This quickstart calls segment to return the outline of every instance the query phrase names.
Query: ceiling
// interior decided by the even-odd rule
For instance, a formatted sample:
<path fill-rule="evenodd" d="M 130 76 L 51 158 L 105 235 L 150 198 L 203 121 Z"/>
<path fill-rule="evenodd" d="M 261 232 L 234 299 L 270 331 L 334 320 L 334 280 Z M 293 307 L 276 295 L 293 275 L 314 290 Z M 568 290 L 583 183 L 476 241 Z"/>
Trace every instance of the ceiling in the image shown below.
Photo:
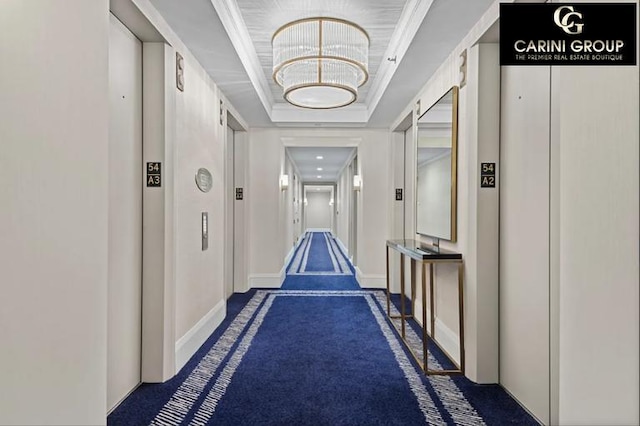
<path fill-rule="evenodd" d="M 494 0 L 179 0 L 150 0 L 162 16 L 191 51 L 245 121 L 252 127 L 303 127 L 367 127 L 388 128 Z M 281 88 L 272 80 L 271 38 L 276 29 L 292 20 L 315 16 L 329 16 L 349 20 L 363 27 L 370 35 L 369 81 L 360 88 L 358 101 L 344 108 L 329 110 L 310 110 L 289 105 L 282 98 Z"/>
<path fill-rule="evenodd" d="M 307 147 L 287 147 L 286 150 L 289 157 L 296 166 L 304 183 L 337 182 L 340 173 L 347 164 L 353 157 L 355 148 L 351 147 L 319 147 L 315 148 Z M 322 157 L 321 159 L 316 157 Z"/>
<path fill-rule="evenodd" d="M 355 127 L 388 128 L 423 87 L 431 76 L 487 9 L 495 0 L 168 0 L 150 0 L 164 18 L 189 49 L 250 127 Z M 291 106 L 283 100 L 281 88 L 272 79 L 271 37 L 279 27 L 296 19 L 319 16 L 340 18 L 354 22 L 366 30 L 370 38 L 369 61 L 369 81 L 360 88 L 357 102 L 349 106 L 331 110 L 312 110 Z M 315 148 L 289 147 L 288 153 L 306 183 L 335 182 L 339 174 L 355 148 Z M 315 160 L 316 155 L 322 155 L 324 160 Z"/>
<path fill-rule="evenodd" d="M 332 186 L 324 185 L 308 185 L 306 186 L 305 187 L 305 193 L 308 192 L 318 192 L 322 193 L 326 192 L 331 193 L 333 188 Z"/>

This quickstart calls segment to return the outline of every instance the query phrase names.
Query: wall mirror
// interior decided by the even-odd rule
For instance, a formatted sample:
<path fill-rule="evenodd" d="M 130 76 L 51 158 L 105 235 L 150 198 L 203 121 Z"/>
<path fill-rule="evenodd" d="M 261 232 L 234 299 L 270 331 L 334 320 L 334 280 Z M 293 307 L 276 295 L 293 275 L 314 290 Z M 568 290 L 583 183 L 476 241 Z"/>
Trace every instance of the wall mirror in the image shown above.
<path fill-rule="evenodd" d="M 417 122 L 416 183 L 416 233 L 422 235 L 455 242 L 456 238 L 457 174 L 457 123 L 458 87 L 454 86 L 424 113 L 419 118 Z"/>

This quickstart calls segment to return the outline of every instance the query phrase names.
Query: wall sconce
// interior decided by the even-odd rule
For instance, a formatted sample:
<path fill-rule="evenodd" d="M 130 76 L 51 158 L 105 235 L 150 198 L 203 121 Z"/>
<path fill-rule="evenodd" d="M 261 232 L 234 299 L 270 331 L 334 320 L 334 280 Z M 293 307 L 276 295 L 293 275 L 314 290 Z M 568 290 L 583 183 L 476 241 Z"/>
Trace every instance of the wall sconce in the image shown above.
<path fill-rule="evenodd" d="M 333 206 L 334 204 L 334 200 L 332 197 L 329 202 L 329 206 Z"/>
<path fill-rule="evenodd" d="M 354 190 L 359 191 L 361 190 L 362 185 L 362 181 L 360 175 L 354 175 L 353 178 L 353 186 Z"/>
<path fill-rule="evenodd" d="M 308 204 L 307 198 L 305 196 L 304 201 L 304 205 L 307 206 Z"/>
<path fill-rule="evenodd" d="M 288 189 L 289 185 L 289 176 L 285 174 L 280 176 L 280 189 L 284 191 L 284 190 Z"/>

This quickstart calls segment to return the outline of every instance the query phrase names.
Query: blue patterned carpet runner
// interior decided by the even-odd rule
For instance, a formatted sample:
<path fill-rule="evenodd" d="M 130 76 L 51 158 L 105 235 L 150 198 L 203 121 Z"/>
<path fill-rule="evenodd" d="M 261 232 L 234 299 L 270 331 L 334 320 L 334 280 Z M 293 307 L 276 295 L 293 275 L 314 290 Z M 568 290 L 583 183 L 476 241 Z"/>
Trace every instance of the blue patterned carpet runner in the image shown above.
<path fill-rule="evenodd" d="M 301 242 L 288 269 L 288 275 L 281 290 L 253 290 L 245 294 L 234 294 L 228 301 L 227 317 L 176 377 L 163 384 L 144 384 L 125 400 L 108 418 L 108 426 L 157 425 L 438 425 L 537 425 L 535 421 L 497 385 L 476 385 L 463 377 L 436 376 L 426 377 L 409 354 L 385 312 L 386 298 L 384 291 L 360 289 L 353 275 L 352 267 L 329 233 L 309 233 Z M 422 346 L 416 323 L 406 329 L 408 341 L 419 352 Z M 429 347 L 429 361 L 431 368 L 440 368 L 444 358 L 437 348 Z"/>
<path fill-rule="evenodd" d="M 287 275 L 352 275 L 352 270 L 346 257 L 340 249 L 338 244 L 332 235 L 327 232 L 308 232 L 304 236 L 299 245 L 287 270 Z"/>

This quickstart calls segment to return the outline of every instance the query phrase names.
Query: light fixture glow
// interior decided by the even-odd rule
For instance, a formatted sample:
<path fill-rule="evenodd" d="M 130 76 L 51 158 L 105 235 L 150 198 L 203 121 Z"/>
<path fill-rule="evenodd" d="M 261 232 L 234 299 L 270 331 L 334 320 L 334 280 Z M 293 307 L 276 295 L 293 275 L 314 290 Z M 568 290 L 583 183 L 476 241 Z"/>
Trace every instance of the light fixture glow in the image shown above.
<path fill-rule="evenodd" d="M 320 167 L 319 168 L 318 166 L 317 171 L 321 171 L 324 169 Z"/>
<path fill-rule="evenodd" d="M 354 175 L 353 178 L 353 186 L 354 190 L 359 191 L 361 190 L 362 185 L 362 181 L 360 175 Z"/>
<path fill-rule="evenodd" d="M 321 160 L 323 159 L 323 156 L 316 156 L 316 159 Z"/>
<path fill-rule="evenodd" d="M 317 175 L 317 178 L 320 179 L 323 177 L 321 175 Z"/>
<path fill-rule="evenodd" d="M 339 108 L 353 103 L 357 98 L 357 88 L 363 85 L 368 79 L 368 60 L 369 38 L 365 30 L 356 24 L 345 20 L 326 17 L 299 19 L 280 27 L 274 34 L 272 39 L 273 57 L 273 78 L 283 89 L 283 96 L 289 103 L 303 108 L 320 109 Z"/>
<path fill-rule="evenodd" d="M 289 176 L 285 174 L 280 176 L 280 188 L 281 190 L 285 190 L 288 189 L 289 185 Z"/>

